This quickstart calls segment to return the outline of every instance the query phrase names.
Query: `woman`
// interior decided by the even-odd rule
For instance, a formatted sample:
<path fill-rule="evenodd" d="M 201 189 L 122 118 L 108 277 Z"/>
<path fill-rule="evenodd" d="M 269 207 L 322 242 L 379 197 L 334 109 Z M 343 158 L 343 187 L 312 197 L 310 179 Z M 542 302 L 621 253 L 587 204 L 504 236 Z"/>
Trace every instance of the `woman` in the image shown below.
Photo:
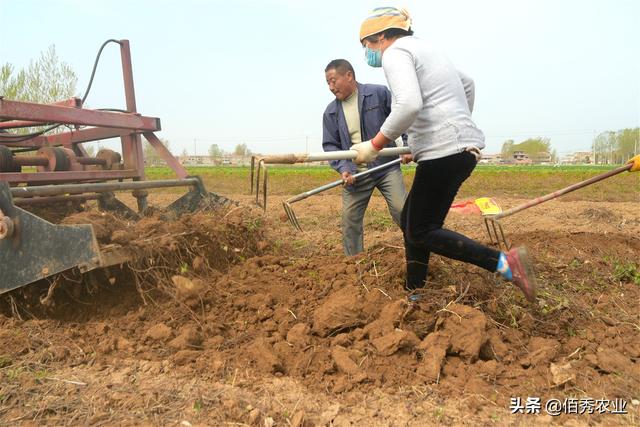
<path fill-rule="evenodd" d="M 352 148 L 358 151 L 357 163 L 373 161 L 380 149 L 403 133 L 407 133 L 414 161 L 418 163 L 415 178 L 402 212 L 402 223 L 407 263 L 406 286 L 409 291 L 424 287 L 430 252 L 476 265 L 492 272 L 497 272 L 520 288 L 529 301 L 534 301 L 536 287 L 533 269 L 525 248 L 515 248 L 505 253 L 480 244 L 456 232 L 442 228 L 447 213 L 461 185 L 470 175 L 480 157 L 480 149 L 484 148 L 484 136 L 471 119 L 474 96 L 473 81 L 457 71 L 446 57 L 426 43 L 413 36 L 410 16 L 406 10 L 392 7 L 375 8 L 361 26 L 360 40 L 365 50 L 367 62 L 370 66 L 383 68 L 393 97 L 391 112 L 375 137 Z"/>

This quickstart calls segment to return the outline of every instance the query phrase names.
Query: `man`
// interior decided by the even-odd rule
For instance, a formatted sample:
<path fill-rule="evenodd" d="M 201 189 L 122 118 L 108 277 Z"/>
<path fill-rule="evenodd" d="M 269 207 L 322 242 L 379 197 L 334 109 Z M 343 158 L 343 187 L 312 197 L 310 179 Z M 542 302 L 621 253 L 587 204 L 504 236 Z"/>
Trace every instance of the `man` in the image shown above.
<path fill-rule="evenodd" d="M 323 151 L 349 150 L 363 141 L 368 141 L 378 133 L 382 124 L 390 113 L 391 95 L 386 86 L 357 83 L 353 66 L 345 59 L 337 59 L 330 62 L 325 69 L 326 82 L 336 99 L 328 105 L 323 115 Z M 363 251 L 363 220 L 365 211 L 374 189 L 378 189 L 384 197 L 391 215 L 395 223 L 400 225 L 400 218 L 406 192 L 401 171 L 399 165 L 394 165 L 356 180 L 353 175 L 379 165 L 392 161 L 395 157 L 382 157 L 363 165 L 356 166 L 351 160 L 330 161 L 331 166 L 340 174 L 345 182 L 342 199 L 343 203 L 342 226 L 344 251 L 346 255 L 354 255 Z M 393 140 L 384 146 L 395 147 Z"/>

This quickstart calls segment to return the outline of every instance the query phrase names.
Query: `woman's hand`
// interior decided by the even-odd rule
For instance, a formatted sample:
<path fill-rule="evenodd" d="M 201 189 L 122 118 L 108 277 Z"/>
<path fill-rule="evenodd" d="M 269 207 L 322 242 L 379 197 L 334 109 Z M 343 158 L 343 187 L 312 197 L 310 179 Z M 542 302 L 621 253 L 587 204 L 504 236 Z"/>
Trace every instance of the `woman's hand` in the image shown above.
<path fill-rule="evenodd" d="M 407 164 L 413 161 L 413 155 L 411 154 L 404 154 L 400 156 L 402 165 L 403 164 Z"/>

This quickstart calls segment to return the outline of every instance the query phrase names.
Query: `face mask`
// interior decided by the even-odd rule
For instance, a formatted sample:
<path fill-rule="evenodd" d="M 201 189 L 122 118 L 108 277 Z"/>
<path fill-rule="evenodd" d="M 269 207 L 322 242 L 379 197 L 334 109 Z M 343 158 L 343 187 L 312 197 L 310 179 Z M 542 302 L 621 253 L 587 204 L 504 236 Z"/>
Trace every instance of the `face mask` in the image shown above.
<path fill-rule="evenodd" d="M 381 67 L 382 65 L 382 52 L 380 49 L 374 50 L 376 49 L 371 49 L 367 47 L 365 50 L 365 55 L 367 64 L 373 67 Z"/>

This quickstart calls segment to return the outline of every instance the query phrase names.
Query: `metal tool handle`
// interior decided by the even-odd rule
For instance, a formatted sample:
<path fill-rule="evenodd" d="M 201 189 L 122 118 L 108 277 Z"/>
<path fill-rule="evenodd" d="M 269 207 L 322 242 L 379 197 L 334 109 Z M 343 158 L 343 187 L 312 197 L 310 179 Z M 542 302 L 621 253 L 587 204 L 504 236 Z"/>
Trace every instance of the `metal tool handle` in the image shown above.
<path fill-rule="evenodd" d="M 340 151 L 319 152 L 313 153 L 287 154 L 265 156 L 259 159 L 268 164 L 289 164 L 309 162 L 319 161 L 340 160 L 351 160 L 357 158 L 357 152 L 354 150 L 342 150 Z M 391 148 L 384 148 L 378 153 L 378 157 L 392 157 L 411 153 L 410 148 L 408 147 L 395 147 Z"/>
<path fill-rule="evenodd" d="M 345 181 L 342 179 L 326 184 L 322 186 L 297 195 L 291 198 L 286 201 L 287 203 L 291 203 L 299 201 L 307 198 L 311 196 L 338 186 L 342 185 Z M 359 178 L 400 163 L 402 159 L 398 158 L 398 159 L 385 163 L 358 173 L 352 176 L 354 178 Z"/>
<path fill-rule="evenodd" d="M 538 205 L 547 201 L 597 182 L 618 174 L 629 170 L 632 166 L 632 164 L 627 164 L 625 165 L 607 172 L 556 191 L 534 199 L 498 214 L 489 217 L 497 220 L 514 214 L 530 207 Z"/>

